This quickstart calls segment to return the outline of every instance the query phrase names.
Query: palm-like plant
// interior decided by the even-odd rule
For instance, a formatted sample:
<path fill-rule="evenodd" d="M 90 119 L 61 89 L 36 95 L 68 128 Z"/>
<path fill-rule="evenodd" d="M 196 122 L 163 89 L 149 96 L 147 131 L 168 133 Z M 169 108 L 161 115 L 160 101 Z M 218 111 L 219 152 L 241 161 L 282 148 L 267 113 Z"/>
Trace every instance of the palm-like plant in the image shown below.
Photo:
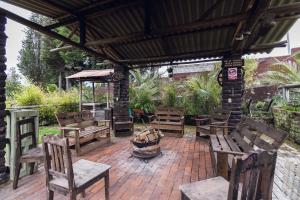
<path fill-rule="evenodd" d="M 154 110 L 154 101 L 156 97 L 157 97 L 159 93 L 159 88 L 158 86 L 159 82 L 159 78 L 158 80 L 159 74 L 157 73 L 152 73 L 149 71 L 145 71 L 147 72 L 143 73 L 142 74 L 140 70 L 133 70 L 129 72 L 133 75 L 131 77 L 129 91 L 130 103 L 130 107 L 134 109 L 142 109 L 146 112 L 153 112 Z"/>
<path fill-rule="evenodd" d="M 219 105 L 220 101 L 220 97 L 221 87 L 218 85 L 216 77 L 217 72 L 216 74 L 217 69 L 210 73 L 206 76 L 197 76 L 193 77 L 186 82 L 186 86 L 188 89 L 186 94 L 184 98 L 183 99 L 183 103 L 187 113 L 194 115 L 197 114 L 206 114 L 210 112 L 216 107 Z"/>
<path fill-rule="evenodd" d="M 275 59 L 276 62 L 270 66 L 269 67 L 269 71 L 265 72 L 261 77 L 261 83 L 264 84 L 278 84 L 282 85 L 285 84 L 300 83 L 300 74 L 295 67 L 287 63 L 279 61 L 278 59 Z M 300 65 L 300 51 L 292 56 L 297 64 Z"/>

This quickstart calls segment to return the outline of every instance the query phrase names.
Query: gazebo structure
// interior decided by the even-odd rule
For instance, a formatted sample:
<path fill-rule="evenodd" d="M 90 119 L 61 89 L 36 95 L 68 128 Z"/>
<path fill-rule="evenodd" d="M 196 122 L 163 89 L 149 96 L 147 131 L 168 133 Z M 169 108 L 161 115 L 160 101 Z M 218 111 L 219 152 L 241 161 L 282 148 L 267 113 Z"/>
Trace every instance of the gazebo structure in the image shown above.
<path fill-rule="evenodd" d="M 71 80 L 69 79 L 78 81 L 80 85 L 79 104 L 79 110 L 82 111 L 84 106 L 88 108 L 86 109 L 92 110 L 94 118 L 96 115 L 96 111 L 100 104 L 99 102 L 97 103 L 95 99 L 95 83 L 106 83 L 106 107 L 109 108 L 109 90 L 110 84 L 113 80 L 112 74 L 113 76 L 114 70 L 112 69 L 106 69 L 104 70 L 84 70 L 75 74 L 66 77 L 66 79 Z M 83 94 L 82 83 L 85 82 L 91 82 L 92 84 L 92 88 L 93 102 L 88 102 L 84 103 L 82 99 L 82 92 Z"/>
<path fill-rule="evenodd" d="M 0 108 L 0 181 L 6 179 L 6 175 L 4 163 L 5 131 L 4 115 L 5 111 L 5 58 L 5 45 L 6 37 L 5 32 L 6 17 L 61 41 L 66 45 L 55 50 L 60 50 L 72 48 L 79 48 L 94 56 L 110 61 L 114 66 L 114 71 L 118 76 L 119 84 L 114 84 L 114 91 L 118 91 L 114 96 L 115 105 L 128 106 L 128 98 L 129 70 L 132 68 L 150 66 L 159 66 L 163 64 L 194 59 L 203 59 L 210 60 L 219 59 L 223 61 L 220 77 L 222 84 L 222 105 L 224 109 L 231 110 L 233 114 L 229 125 L 235 125 L 241 119 L 241 100 L 244 82 L 242 70 L 244 63 L 241 57 L 245 54 L 271 52 L 273 48 L 285 46 L 285 42 L 279 42 L 300 15 L 300 0 L 279 1 L 275 0 L 205 0 L 201 1 L 195 0 L 165 0 L 161 1 L 141 0 L 130 0 L 126 1 L 116 0 L 89 1 L 73 0 L 45 0 L 40 1 L 30 0 L 3 0 L 9 3 L 46 16 L 53 19 L 53 23 L 45 26 L 35 23 L 0 7 L 0 68 L 1 80 L 0 89 L 1 93 Z M 55 28 L 66 26 L 73 33 L 79 36 L 80 41 L 76 42 L 55 32 Z"/>

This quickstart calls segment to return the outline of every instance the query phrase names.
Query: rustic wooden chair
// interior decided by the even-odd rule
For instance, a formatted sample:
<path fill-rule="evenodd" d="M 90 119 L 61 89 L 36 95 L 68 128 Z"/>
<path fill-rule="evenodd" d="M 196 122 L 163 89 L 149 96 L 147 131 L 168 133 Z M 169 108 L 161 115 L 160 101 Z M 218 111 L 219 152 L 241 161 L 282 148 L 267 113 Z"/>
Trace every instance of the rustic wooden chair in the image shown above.
<path fill-rule="evenodd" d="M 229 119 L 231 115 L 231 111 L 227 111 L 222 109 L 217 109 L 210 115 L 199 115 L 194 119 L 196 122 L 196 136 L 205 135 L 215 134 L 218 130 L 217 129 L 214 125 L 225 126 L 229 125 L 228 124 Z M 220 129 L 222 130 L 224 134 L 227 134 L 223 131 L 228 131 L 224 129 Z"/>
<path fill-rule="evenodd" d="M 62 138 L 59 136 L 53 135 L 43 136 L 43 145 L 45 165 L 46 178 L 47 192 L 47 199 L 52 200 L 54 195 L 54 191 L 60 193 L 64 195 L 69 195 L 69 199 L 72 200 L 76 199 L 76 195 L 81 193 L 84 198 L 85 195 L 85 189 L 92 185 L 103 178 L 105 179 L 105 198 L 109 200 L 109 169 L 112 168 L 108 165 L 94 162 L 82 159 L 72 164 L 71 155 L 68 138 Z"/>
<path fill-rule="evenodd" d="M 276 152 L 258 151 L 260 152 L 253 152 L 249 155 L 245 155 L 242 157 L 235 157 L 233 161 L 233 167 L 231 175 L 229 182 L 220 176 L 213 178 L 188 184 L 180 186 L 182 200 L 197 200 L 201 199 L 212 200 L 235 200 L 239 199 L 243 200 L 266 199 L 271 199 L 272 197 L 271 190 L 272 192 L 273 177 L 269 177 L 269 178 L 265 180 L 261 180 L 260 175 L 266 167 L 271 166 L 272 168 L 275 167 L 276 160 L 277 154 Z M 268 190 L 268 192 L 262 192 L 262 190 Z"/>
<path fill-rule="evenodd" d="M 17 188 L 22 163 L 28 163 L 30 167 L 30 175 L 32 175 L 34 171 L 35 162 L 36 163 L 43 162 L 43 153 L 41 148 L 37 147 L 37 143 L 35 127 L 35 119 L 33 118 L 27 118 L 29 119 L 20 120 L 16 122 L 16 154 L 15 171 L 13 181 L 13 189 Z M 28 139 L 30 136 L 31 140 L 28 151 L 24 153 L 24 149 L 22 147 L 22 141 Z M 23 132 L 21 131 L 23 126 L 24 126 L 26 125 L 32 130 L 28 132 Z"/>

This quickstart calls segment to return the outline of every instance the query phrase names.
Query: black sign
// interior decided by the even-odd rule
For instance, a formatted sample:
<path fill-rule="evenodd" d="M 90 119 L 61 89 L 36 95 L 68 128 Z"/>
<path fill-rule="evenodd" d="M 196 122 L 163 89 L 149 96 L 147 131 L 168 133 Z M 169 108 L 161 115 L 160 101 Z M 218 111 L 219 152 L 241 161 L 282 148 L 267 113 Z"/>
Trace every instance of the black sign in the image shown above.
<path fill-rule="evenodd" d="M 222 63 L 224 68 L 233 67 L 240 67 L 244 66 L 244 59 L 232 59 L 228 60 L 224 60 L 222 62 L 224 63 Z"/>

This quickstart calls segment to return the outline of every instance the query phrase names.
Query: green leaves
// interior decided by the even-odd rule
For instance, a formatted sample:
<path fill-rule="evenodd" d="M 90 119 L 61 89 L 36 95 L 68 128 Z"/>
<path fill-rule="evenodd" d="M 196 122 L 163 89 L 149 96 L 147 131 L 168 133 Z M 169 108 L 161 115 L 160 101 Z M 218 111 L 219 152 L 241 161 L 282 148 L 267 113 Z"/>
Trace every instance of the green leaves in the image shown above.
<path fill-rule="evenodd" d="M 300 83 L 300 74 L 296 69 L 295 67 L 284 62 L 282 62 L 276 59 L 276 62 L 273 64 L 269 66 L 268 71 L 263 74 L 262 76 L 261 83 L 266 84 L 279 84 L 279 85 L 296 83 Z M 295 60 L 295 61 L 299 62 L 300 53 L 297 53 L 293 55 Z"/>
<path fill-rule="evenodd" d="M 142 74 L 140 70 L 132 70 L 131 72 L 130 70 L 131 78 L 130 82 L 131 81 L 129 89 L 130 107 L 134 109 L 141 109 L 148 113 L 153 113 L 155 108 L 154 101 L 158 96 L 159 94 L 159 89 L 158 85 L 159 85 L 158 73 L 152 73 L 149 71 L 147 71 Z"/>

